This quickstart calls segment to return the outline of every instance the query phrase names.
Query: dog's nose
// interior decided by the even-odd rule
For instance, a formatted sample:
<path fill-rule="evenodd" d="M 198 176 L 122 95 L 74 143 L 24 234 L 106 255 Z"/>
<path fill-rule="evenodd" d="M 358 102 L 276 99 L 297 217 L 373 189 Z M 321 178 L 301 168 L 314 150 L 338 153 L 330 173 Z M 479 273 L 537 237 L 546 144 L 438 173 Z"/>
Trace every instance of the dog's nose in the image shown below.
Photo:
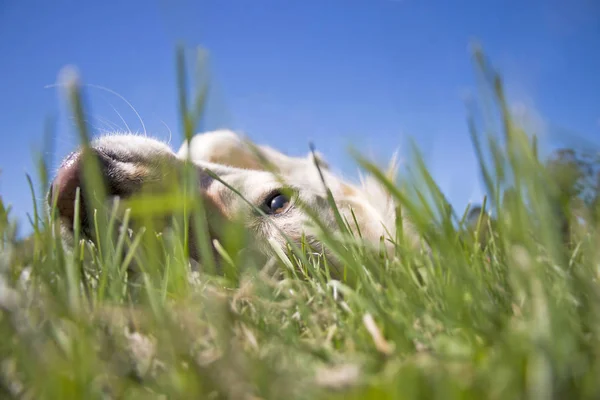
<path fill-rule="evenodd" d="M 76 194 L 77 188 L 81 186 L 81 155 L 79 151 L 71 154 L 68 158 L 64 160 L 58 171 L 56 176 L 50 187 L 48 197 L 48 201 L 51 206 L 56 196 L 56 206 L 58 214 L 72 225 L 74 218 L 74 213 Z M 83 197 L 79 199 L 83 202 Z"/>

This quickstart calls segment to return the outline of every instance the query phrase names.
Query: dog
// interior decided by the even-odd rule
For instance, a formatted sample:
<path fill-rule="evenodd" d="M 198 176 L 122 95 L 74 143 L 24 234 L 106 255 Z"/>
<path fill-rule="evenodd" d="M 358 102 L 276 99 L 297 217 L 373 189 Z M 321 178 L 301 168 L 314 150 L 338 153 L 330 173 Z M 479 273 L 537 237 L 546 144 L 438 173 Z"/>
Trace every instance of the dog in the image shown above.
<path fill-rule="evenodd" d="M 312 151 L 305 157 L 291 157 L 267 146 L 255 144 L 236 132 L 228 130 L 218 130 L 195 135 L 176 152 L 164 143 L 148 137 L 132 134 L 106 134 L 89 143 L 89 152 L 99 161 L 100 171 L 105 183 L 107 200 L 117 197 L 127 200 L 142 192 L 162 192 L 173 181 L 186 162 L 193 168 L 199 193 L 207 208 L 208 230 L 212 239 L 218 235 L 219 219 L 242 221 L 260 253 L 272 256 L 277 247 L 284 249 L 289 241 L 299 246 L 302 240 L 328 257 L 335 258 L 319 240 L 319 232 L 324 229 L 341 234 L 340 222 L 330 202 L 332 197 L 347 227 L 366 244 L 380 248 L 382 240 L 388 252 L 393 253 L 394 246 L 389 238 L 395 238 L 397 206 L 392 197 L 375 178 L 369 176 L 362 178 L 359 184 L 352 184 L 333 174 L 322 155 Z M 82 148 L 68 155 L 60 166 L 50 188 L 48 199 L 49 206 L 56 200 L 56 208 L 64 238 L 72 237 L 75 216 L 74 205 L 76 189 L 85 187 Z M 86 239 L 93 239 L 94 228 L 84 212 L 80 212 L 81 232 Z M 403 229 L 413 245 L 418 246 L 419 239 L 413 226 L 405 219 Z M 201 262 L 199 250 L 194 247 L 189 249 L 190 258 Z M 88 203 L 85 190 L 80 190 L 81 211 Z M 390 178 L 395 179 L 395 163 L 390 170 Z M 314 216 L 321 222 L 315 224 Z"/>

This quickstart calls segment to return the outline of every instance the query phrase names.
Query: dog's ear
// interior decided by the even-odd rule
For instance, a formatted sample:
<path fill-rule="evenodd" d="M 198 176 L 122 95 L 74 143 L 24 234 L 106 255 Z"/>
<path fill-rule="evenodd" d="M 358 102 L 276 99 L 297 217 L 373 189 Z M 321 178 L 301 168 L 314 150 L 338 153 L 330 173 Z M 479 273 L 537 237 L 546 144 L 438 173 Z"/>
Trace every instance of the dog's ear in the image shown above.
<path fill-rule="evenodd" d="M 179 158 L 185 158 L 189 156 L 191 161 L 200 163 L 205 162 L 216 164 L 225 165 L 237 168 L 261 170 L 262 168 L 261 162 L 249 146 L 248 140 L 229 130 L 218 130 L 195 135 L 191 140 L 189 147 L 187 142 L 184 143 L 177 154 Z"/>
<path fill-rule="evenodd" d="M 258 145 L 253 142 L 247 137 L 228 130 L 220 130 L 195 135 L 192 139 L 188 149 L 188 143 L 184 143 L 177 154 L 181 158 L 185 158 L 189 155 L 193 162 L 206 162 L 239 168 L 257 170 L 267 170 L 285 174 L 291 171 L 301 169 L 312 165 L 316 162 L 321 169 L 328 170 L 329 166 L 322 155 L 318 152 L 310 153 L 306 158 L 289 156 L 268 146 Z"/>

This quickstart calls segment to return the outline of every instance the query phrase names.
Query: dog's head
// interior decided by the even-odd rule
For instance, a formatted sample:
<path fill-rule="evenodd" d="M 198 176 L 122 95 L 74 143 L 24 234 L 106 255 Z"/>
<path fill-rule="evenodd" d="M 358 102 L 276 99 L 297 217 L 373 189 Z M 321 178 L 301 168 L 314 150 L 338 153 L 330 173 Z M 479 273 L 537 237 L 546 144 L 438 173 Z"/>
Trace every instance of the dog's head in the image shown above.
<path fill-rule="evenodd" d="M 317 239 L 319 227 L 313 223 L 311 215 L 317 217 L 325 228 L 335 232 L 339 228 L 332 208 L 327 200 L 326 183 L 343 218 L 360 231 L 361 238 L 378 245 L 382 236 L 394 235 L 395 221 L 395 207 L 389 195 L 377 185 L 369 181 L 361 187 L 344 182 L 329 171 L 321 156 L 311 154 L 304 158 L 290 157 L 265 146 L 255 146 L 229 131 L 216 131 L 195 136 L 176 153 L 163 143 L 146 137 L 131 135 L 107 135 L 92 142 L 89 149 L 92 156 L 99 161 L 100 171 L 105 183 L 107 200 L 114 198 L 129 199 L 143 192 L 163 192 L 180 180 L 185 160 L 191 161 L 197 182 L 197 187 L 207 208 L 209 232 L 216 232 L 220 221 L 240 218 L 262 253 L 270 253 L 272 245 L 285 246 L 288 239 L 298 244 L 303 236 L 307 243 L 319 251 L 325 251 Z M 49 201 L 55 199 L 63 231 L 68 234 L 72 231 L 75 216 L 74 203 L 77 186 L 85 188 L 82 151 L 76 151 L 64 160 L 52 185 Z M 85 190 L 81 190 L 81 230 L 89 239 L 94 228 L 83 210 L 88 202 Z M 198 258 L 198 252 L 190 248 L 192 258 Z"/>

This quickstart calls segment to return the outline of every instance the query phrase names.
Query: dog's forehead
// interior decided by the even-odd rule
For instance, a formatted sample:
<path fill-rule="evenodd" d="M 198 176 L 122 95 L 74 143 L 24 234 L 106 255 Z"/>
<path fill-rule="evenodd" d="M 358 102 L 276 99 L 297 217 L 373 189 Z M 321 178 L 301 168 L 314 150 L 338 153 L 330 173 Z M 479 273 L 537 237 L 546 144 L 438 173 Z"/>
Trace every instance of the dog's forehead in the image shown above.
<path fill-rule="evenodd" d="M 91 143 L 92 147 L 109 149 L 113 152 L 125 155 L 133 155 L 150 157 L 155 156 L 169 154 L 174 154 L 173 150 L 165 143 L 155 139 L 139 135 L 116 135 L 110 135 L 102 136 L 96 139 Z"/>

